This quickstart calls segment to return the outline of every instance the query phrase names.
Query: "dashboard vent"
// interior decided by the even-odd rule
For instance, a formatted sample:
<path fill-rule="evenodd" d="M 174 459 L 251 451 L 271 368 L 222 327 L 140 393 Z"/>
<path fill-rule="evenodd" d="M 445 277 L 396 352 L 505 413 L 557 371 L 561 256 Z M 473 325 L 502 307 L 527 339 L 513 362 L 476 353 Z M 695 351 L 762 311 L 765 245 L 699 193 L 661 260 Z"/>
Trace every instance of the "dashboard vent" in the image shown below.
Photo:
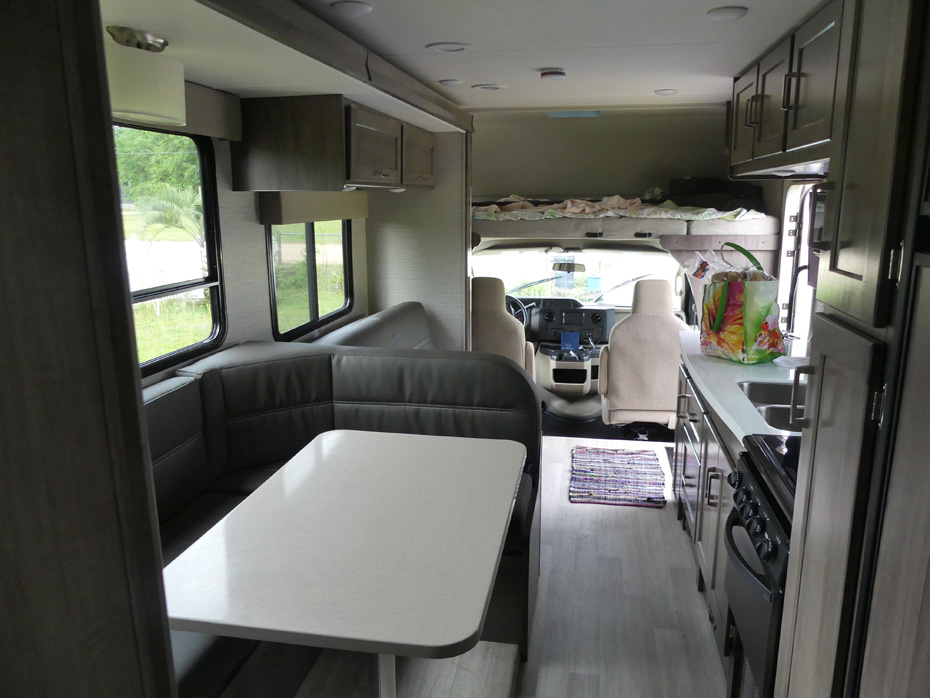
<path fill-rule="evenodd" d="M 551 322 L 555 319 L 555 315 L 551 311 L 545 313 L 544 318 L 546 322 Z"/>
<path fill-rule="evenodd" d="M 594 312 L 591 316 L 591 321 L 596 324 L 601 322 L 603 318 L 602 319 L 602 314 L 599 312 Z"/>

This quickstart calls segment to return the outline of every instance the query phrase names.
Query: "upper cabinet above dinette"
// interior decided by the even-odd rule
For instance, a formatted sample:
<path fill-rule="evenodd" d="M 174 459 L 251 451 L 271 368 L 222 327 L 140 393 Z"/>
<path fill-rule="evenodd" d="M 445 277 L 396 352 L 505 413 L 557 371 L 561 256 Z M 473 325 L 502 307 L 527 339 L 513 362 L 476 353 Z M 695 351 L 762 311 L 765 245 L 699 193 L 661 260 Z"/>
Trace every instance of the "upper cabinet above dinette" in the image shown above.
<path fill-rule="evenodd" d="M 799 175 L 822 175 L 826 170 L 832 128 L 842 3 L 834 0 L 743 74 L 735 79 L 731 106 L 729 143 L 731 172 L 732 176 L 751 175 L 771 175 L 793 170 Z"/>
<path fill-rule="evenodd" d="M 378 187 L 429 187 L 433 186 L 432 171 L 433 135 L 394 118 L 355 104 L 346 104 L 341 94 L 245 99 L 241 100 L 243 132 L 242 141 L 232 143 L 233 188 L 239 191 L 341 191 L 347 186 Z"/>

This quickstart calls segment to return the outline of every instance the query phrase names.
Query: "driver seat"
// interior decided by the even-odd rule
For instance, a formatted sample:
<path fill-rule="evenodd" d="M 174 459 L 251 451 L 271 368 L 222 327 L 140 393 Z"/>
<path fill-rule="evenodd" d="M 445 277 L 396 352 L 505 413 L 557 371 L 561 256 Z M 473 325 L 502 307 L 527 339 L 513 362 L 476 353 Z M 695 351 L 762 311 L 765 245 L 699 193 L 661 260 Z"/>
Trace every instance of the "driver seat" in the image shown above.
<path fill-rule="evenodd" d="M 533 345 L 526 340 L 523 324 L 507 311 L 506 307 L 504 285 L 500 279 L 491 277 L 474 277 L 472 281 L 472 351 L 493 353 L 510 359 L 526 370 L 532 380 L 534 378 L 535 358 Z"/>

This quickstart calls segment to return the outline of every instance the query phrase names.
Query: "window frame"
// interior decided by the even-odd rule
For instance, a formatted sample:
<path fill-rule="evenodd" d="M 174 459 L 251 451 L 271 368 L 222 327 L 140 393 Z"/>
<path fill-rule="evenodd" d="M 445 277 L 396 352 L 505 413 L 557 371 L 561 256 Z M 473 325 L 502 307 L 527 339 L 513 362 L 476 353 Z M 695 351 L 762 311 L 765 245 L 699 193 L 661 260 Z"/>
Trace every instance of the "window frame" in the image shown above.
<path fill-rule="evenodd" d="M 343 281 L 346 301 L 342 308 L 312 319 L 308 322 L 281 333 L 279 326 L 275 281 L 273 229 L 273 224 L 266 224 L 266 257 L 268 269 L 269 295 L 273 337 L 277 341 L 292 341 L 347 315 L 353 310 L 355 297 L 353 280 L 351 219 L 341 219 L 342 224 L 343 256 Z M 308 295 L 312 293 L 312 299 L 319 314 L 319 303 L 317 289 L 315 246 L 315 223 L 325 221 L 308 221 L 304 223 L 306 236 L 308 285 Z M 310 264 L 312 250 L 314 264 Z"/>
<path fill-rule="evenodd" d="M 145 378 L 212 351 L 224 342 L 228 330 L 222 262 L 222 249 L 219 222 L 219 214 L 214 146 L 211 137 L 168 130 L 114 122 L 115 126 L 190 138 L 197 149 L 200 173 L 205 247 L 207 262 L 207 275 L 200 279 L 154 287 L 131 292 L 131 311 L 136 304 L 186 292 L 203 289 L 210 296 L 212 331 L 208 337 L 198 343 L 181 348 L 139 364 L 142 377 Z M 117 157 L 114 144 L 114 163 Z M 138 340 L 134 333 L 134 344 Z M 122 231 L 122 217 L 119 224 Z"/>

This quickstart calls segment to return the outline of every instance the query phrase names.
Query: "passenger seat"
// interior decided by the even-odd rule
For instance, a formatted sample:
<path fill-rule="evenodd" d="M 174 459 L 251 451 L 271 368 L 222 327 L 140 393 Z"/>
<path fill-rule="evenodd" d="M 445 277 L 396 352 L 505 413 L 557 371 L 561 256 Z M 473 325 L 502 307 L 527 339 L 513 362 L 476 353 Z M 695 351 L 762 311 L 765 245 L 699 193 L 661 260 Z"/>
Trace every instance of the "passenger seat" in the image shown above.
<path fill-rule="evenodd" d="M 524 328 L 521 322 L 511 315 L 506 309 L 504 285 L 500 279 L 489 277 L 475 277 L 472 281 L 472 350 L 496 354 L 510 359 L 526 370 L 531 379 L 535 379 L 535 353 L 532 344 L 526 340 Z"/>

